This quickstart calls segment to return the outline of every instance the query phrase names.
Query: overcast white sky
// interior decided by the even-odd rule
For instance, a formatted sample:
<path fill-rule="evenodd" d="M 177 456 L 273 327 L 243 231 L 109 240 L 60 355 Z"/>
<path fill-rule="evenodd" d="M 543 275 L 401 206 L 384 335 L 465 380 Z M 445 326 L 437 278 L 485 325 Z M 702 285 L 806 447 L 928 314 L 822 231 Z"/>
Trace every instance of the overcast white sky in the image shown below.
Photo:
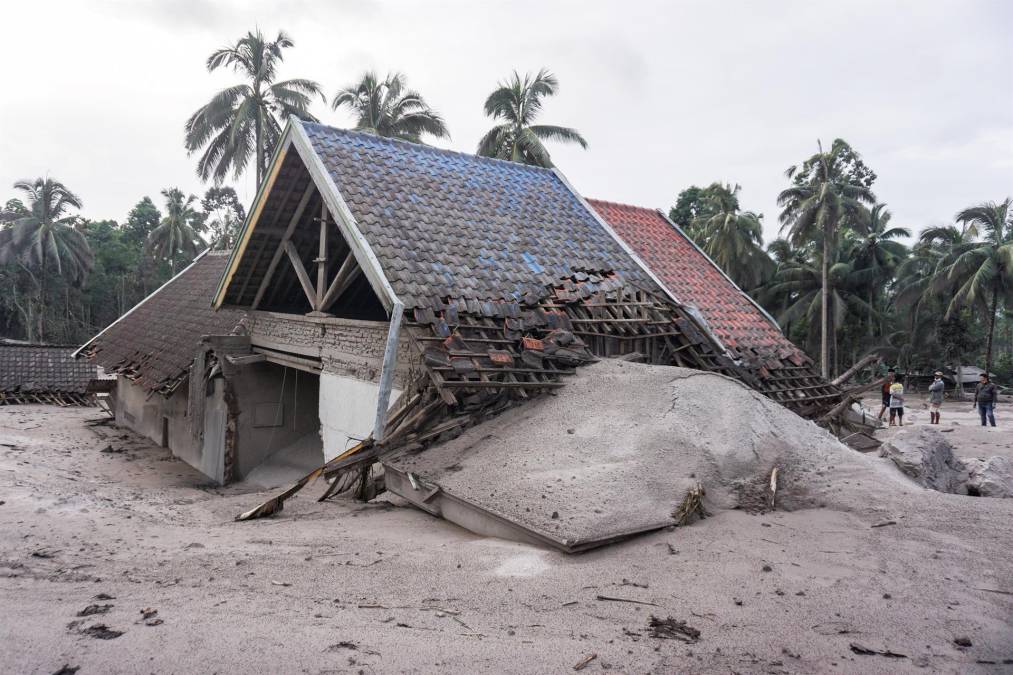
<path fill-rule="evenodd" d="M 170 185 L 203 193 L 182 143 L 186 117 L 236 76 L 204 69 L 207 54 L 258 25 L 268 34 L 284 28 L 294 39 L 279 76 L 313 78 L 331 94 L 367 69 L 402 70 L 447 121 L 454 136 L 447 146 L 471 153 L 490 122 L 481 113 L 485 95 L 512 70 L 553 69 L 561 83 L 560 95 L 548 102 L 542 121 L 577 127 L 589 141 L 589 150 L 552 147 L 555 162 L 583 195 L 667 209 L 683 187 L 720 180 L 741 183 L 743 207 L 764 213 L 768 241 L 777 231 L 776 193 L 786 185 L 783 170 L 814 152 L 817 139 L 847 138 L 880 176 L 874 191 L 894 211 L 894 223 L 918 229 L 950 220 L 957 210 L 974 203 L 1013 195 L 1013 2 L 920 0 L 639 2 L 459 1 L 387 2 L 134 0 L 0 3 L 0 83 L 0 203 L 13 195 L 13 180 L 47 174 L 63 181 L 84 199 L 86 217 L 123 220 L 133 203 Z M 325 123 L 347 126 L 350 119 L 318 103 L 314 111 Z M 256 191 L 249 176 L 235 186 L 247 204 Z"/>

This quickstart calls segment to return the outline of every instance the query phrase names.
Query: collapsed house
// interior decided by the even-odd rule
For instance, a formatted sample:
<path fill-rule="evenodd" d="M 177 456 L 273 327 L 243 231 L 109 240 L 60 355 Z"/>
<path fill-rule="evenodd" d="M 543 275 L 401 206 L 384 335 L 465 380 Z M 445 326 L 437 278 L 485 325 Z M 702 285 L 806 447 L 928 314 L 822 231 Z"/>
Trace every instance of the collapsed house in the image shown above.
<path fill-rule="evenodd" d="M 229 467 L 225 452 L 228 403 L 225 399 L 224 387 L 211 381 L 204 388 L 203 377 L 191 378 L 191 373 L 204 367 L 197 355 L 206 349 L 201 340 L 210 335 L 229 335 L 242 321 L 243 313 L 233 311 L 213 312 L 208 302 L 227 262 L 227 254 L 205 251 L 192 263 L 77 350 L 75 354 L 117 376 L 113 399 L 116 423 L 149 438 L 213 479 L 224 483 Z M 196 391 L 188 385 L 191 381 L 203 384 Z M 194 415 L 195 407 L 206 414 Z"/>
<path fill-rule="evenodd" d="M 96 366 L 73 359 L 74 346 L 38 344 L 4 341 L 0 346 L 0 405 L 31 403 L 53 404 L 62 406 L 73 405 L 87 405 L 101 375 Z"/>
<path fill-rule="evenodd" d="M 559 172 L 291 120 L 286 129 L 232 255 L 207 254 L 89 344 L 82 351 L 122 376 L 125 402 L 117 418 L 159 441 L 218 482 L 251 477 L 265 464 L 309 472 L 290 489 L 245 515 L 252 517 L 277 511 L 290 495 L 319 475 L 330 483 L 323 498 L 351 489 L 362 499 L 388 488 L 421 505 L 442 490 L 381 462 L 398 451 L 422 451 L 522 402 L 559 388 L 581 366 L 606 356 L 707 371 L 731 377 L 806 417 L 818 417 L 840 401 L 840 391 L 812 374 L 808 360 L 779 336 L 770 349 L 745 330 L 729 336 L 698 286 L 681 287 L 643 259 Z M 777 328 L 733 285 L 716 292 L 741 296 L 744 308 L 778 336 Z M 692 247 L 693 265 L 704 264 L 708 280 L 717 270 Z"/>

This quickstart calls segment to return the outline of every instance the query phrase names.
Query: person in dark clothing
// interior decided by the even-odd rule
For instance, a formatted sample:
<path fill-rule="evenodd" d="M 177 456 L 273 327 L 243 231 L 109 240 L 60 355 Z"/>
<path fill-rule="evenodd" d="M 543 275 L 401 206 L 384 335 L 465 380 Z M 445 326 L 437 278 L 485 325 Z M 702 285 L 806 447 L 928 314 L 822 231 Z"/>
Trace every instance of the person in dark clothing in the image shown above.
<path fill-rule="evenodd" d="M 984 373 L 980 376 L 980 380 L 976 390 L 974 403 L 979 413 L 982 426 L 986 426 L 986 420 L 993 427 L 997 426 L 994 415 L 994 409 L 998 396 L 998 389 L 996 385 L 990 382 L 988 374 Z"/>
<path fill-rule="evenodd" d="M 890 388 L 896 378 L 896 369 L 890 368 L 881 385 L 881 396 L 882 406 L 878 416 L 878 420 L 882 420 L 885 413 L 890 407 L 890 398 L 891 400 Z"/>

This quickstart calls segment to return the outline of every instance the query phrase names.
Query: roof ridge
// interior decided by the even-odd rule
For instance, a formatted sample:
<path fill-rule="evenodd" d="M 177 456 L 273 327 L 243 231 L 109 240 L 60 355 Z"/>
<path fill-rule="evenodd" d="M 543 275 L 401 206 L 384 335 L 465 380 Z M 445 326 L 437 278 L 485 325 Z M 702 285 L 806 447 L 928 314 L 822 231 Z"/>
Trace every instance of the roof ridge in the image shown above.
<path fill-rule="evenodd" d="M 611 206 L 615 206 L 643 211 L 656 212 L 660 209 L 621 202 L 609 201 L 611 200 L 597 199 L 588 197 L 586 198 L 589 203 L 596 204 L 601 204 Z"/>
<path fill-rule="evenodd" d="M 362 137 L 394 144 L 401 144 L 416 149 L 432 150 L 439 153 L 462 156 L 471 159 L 490 162 L 507 164 L 513 167 L 517 167 L 545 172 L 552 172 L 552 167 L 544 167 L 516 162 L 499 158 L 489 157 L 457 150 L 444 148 L 424 143 L 417 143 L 402 139 L 382 136 L 351 129 L 337 127 L 317 122 L 300 121 L 303 126 L 317 127 L 349 135 Z"/>

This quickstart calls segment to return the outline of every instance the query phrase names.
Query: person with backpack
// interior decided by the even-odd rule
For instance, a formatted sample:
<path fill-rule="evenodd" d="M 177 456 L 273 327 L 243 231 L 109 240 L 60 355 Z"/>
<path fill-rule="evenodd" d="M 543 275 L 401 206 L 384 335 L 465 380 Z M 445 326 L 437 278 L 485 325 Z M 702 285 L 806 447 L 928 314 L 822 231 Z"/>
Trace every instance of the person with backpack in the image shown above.
<path fill-rule="evenodd" d="M 903 426 L 904 404 L 904 389 L 902 381 L 896 381 L 890 386 L 889 415 L 889 425 L 893 426 L 896 418 L 897 422 L 897 426 Z"/>
<path fill-rule="evenodd" d="M 995 404 L 998 398 L 998 387 L 994 384 L 990 382 L 990 376 L 986 373 L 982 373 L 978 384 L 975 393 L 974 405 L 979 413 L 981 421 L 981 426 L 986 426 L 986 419 L 992 427 L 996 426 L 994 411 Z"/>

